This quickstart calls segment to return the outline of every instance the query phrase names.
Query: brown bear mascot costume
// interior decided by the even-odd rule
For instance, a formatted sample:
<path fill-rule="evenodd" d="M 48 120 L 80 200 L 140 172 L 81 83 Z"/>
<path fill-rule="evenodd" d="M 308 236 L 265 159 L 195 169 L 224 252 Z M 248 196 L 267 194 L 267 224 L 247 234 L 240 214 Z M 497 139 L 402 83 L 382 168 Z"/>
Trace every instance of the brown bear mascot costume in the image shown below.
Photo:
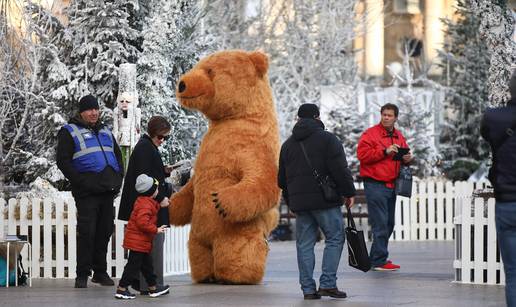
<path fill-rule="evenodd" d="M 278 221 L 279 190 L 277 186 L 277 165 L 279 150 L 279 135 L 275 109 L 267 75 L 268 59 L 264 53 L 234 50 L 218 52 L 203 59 L 191 70 L 181 77 L 177 85 L 176 96 L 183 107 L 201 111 L 209 120 L 209 128 L 203 139 L 195 162 L 194 175 L 186 185 L 172 197 L 169 209 L 171 225 L 191 224 L 189 243 L 189 256 L 193 282 L 232 284 L 257 284 L 263 279 L 268 249 L 267 237 Z"/>

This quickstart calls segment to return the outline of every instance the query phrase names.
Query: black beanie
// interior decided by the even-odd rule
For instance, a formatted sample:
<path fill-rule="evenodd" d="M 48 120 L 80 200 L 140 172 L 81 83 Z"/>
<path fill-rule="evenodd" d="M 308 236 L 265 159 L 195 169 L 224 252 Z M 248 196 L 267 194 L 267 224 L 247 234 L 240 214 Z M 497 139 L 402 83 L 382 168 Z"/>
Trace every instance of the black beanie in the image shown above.
<path fill-rule="evenodd" d="M 301 118 L 309 118 L 313 119 L 317 117 L 320 115 L 318 106 L 314 104 L 309 103 L 305 103 L 300 106 L 298 110 L 298 117 Z"/>
<path fill-rule="evenodd" d="M 89 95 L 82 97 L 79 102 L 79 113 L 81 113 L 87 110 L 94 109 L 99 109 L 99 105 L 97 100 L 94 96 L 90 95 Z"/>

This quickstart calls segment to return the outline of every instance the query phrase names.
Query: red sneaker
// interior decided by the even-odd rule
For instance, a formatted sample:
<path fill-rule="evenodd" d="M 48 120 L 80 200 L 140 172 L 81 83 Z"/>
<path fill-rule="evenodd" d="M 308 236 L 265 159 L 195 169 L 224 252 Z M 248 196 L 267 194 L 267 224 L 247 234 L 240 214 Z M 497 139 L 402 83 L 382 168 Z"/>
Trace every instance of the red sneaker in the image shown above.
<path fill-rule="evenodd" d="M 387 262 L 387 263 L 381 266 L 379 266 L 373 267 L 373 270 L 376 271 L 395 271 L 401 268 L 399 267 L 401 266 L 391 263 L 393 262 Z"/>

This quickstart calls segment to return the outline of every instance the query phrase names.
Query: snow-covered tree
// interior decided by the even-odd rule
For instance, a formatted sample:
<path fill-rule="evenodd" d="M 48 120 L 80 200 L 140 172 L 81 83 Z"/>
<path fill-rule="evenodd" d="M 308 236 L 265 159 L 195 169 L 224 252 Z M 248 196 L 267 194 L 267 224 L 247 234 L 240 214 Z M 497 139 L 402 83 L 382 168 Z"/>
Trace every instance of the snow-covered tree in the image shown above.
<path fill-rule="evenodd" d="M 138 85 L 143 118 L 143 128 L 152 115 L 162 115 L 167 117 L 172 125 L 172 138 L 165 146 L 165 160 L 172 163 L 182 159 L 188 159 L 194 156 L 200 140 L 206 128 L 206 121 L 199 113 L 183 109 L 175 99 L 175 91 L 176 83 L 180 76 L 191 68 L 204 53 L 210 52 L 210 47 L 213 43 L 210 36 L 200 35 L 200 21 L 204 12 L 197 1 L 179 0 L 170 1 L 162 0 L 143 32 L 144 41 L 142 54 L 138 62 Z"/>
<path fill-rule="evenodd" d="M 332 132 L 342 141 L 345 151 L 348 164 L 351 170 L 352 174 L 358 174 L 360 163 L 356 155 L 358 142 L 362 133 L 369 127 L 367 127 L 369 112 L 361 112 L 355 99 L 351 99 L 346 96 L 350 93 L 356 93 L 356 88 L 349 88 L 357 85 L 350 85 L 344 86 L 339 86 L 339 90 L 335 94 L 338 98 L 339 104 L 335 105 L 328 115 L 329 120 L 325 123 L 328 130 Z"/>
<path fill-rule="evenodd" d="M 277 23 L 278 29 L 272 29 L 270 33 L 280 33 L 270 38 L 271 42 L 267 47 L 272 55 L 272 62 L 269 75 L 275 95 L 279 117 L 282 119 L 280 123 L 280 132 L 283 139 L 288 136 L 295 121 L 296 111 L 299 105 L 303 103 L 311 103 L 320 104 L 321 86 L 343 84 L 352 91 L 342 99 L 343 106 L 355 104 L 357 77 L 357 68 L 352 51 L 352 42 L 354 35 L 355 0 L 330 1 L 322 0 L 292 0 L 289 6 L 279 12 L 278 18 L 282 21 Z M 340 124 L 346 125 L 344 121 Z"/>
<path fill-rule="evenodd" d="M 488 158 L 489 148 L 478 132 L 480 119 L 489 101 L 487 83 L 488 72 L 490 65 L 490 54 L 485 40 L 479 34 L 480 20 L 471 7 L 471 0 L 459 0 L 457 3 L 456 20 L 445 20 L 447 40 L 443 50 L 440 54 L 442 68 L 445 73 L 446 79 L 447 94 L 445 98 L 445 121 L 441 135 L 441 141 L 442 145 L 440 149 L 443 157 L 443 166 L 447 177 L 454 180 L 465 180 L 477 169 L 481 162 Z"/>
<path fill-rule="evenodd" d="M 415 88 L 417 85 L 431 88 L 439 86 L 427 78 L 428 67 L 423 64 L 423 69 L 417 77 L 410 62 L 410 54 L 412 53 L 407 43 L 404 47 L 404 52 L 402 68 L 400 72 L 394 71 L 391 66 L 387 66 L 389 72 L 393 77 L 393 81 L 397 89 L 397 99 L 394 103 L 399 107 L 400 112 L 397 123 L 411 149 L 411 153 L 415 157 L 414 164 L 414 175 L 422 178 L 440 174 L 437 165 L 440 158 L 434 142 L 435 137 L 433 128 L 432 130 L 433 109 L 423 104 L 419 98 L 422 92 Z"/>
<path fill-rule="evenodd" d="M 138 39 L 138 32 L 129 26 L 129 15 L 126 1 L 118 0 L 74 0 L 67 9 L 69 22 L 62 39 L 64 46 L 60 46 L 60 57 L 70 71 L 70 81 L 54 91 L 54 99 L 67 101 L 71 104 L 76 103 L 83 95 L 90 93 L 99 98 L 99 101 L 109 108 L 113 108 L 118 88 L 117 80 L 118 72 L 118 66 L 123 63 L 133 63 L 137 61 L 138 51 L 133 44 Z"/>
<path fill-rule="evenodd" d="M 35 110 L 46 103 L 45 97 L 41 95 L 38 76 L 41 70 L 41 65 L 48 51 L 48 46 L 40 42 L 45 40 L 46 34 L 51 31 L 52 22 L 43 22 L 43 16 L 36 13 L 37 6 L 29 5 L 22 5 L 18 2 L 23 31 L 17 31 L 8 24 L 4 14 L 0 16 L 0 65 L 0 194 L 4 180 L 10 182 L 25 183 L 36 177 L 32 176 L 40 170 L 38 166 L 42 164 L 46 167 L 46 159 L 36 155 L 35 151 L 41 143 L 33 133 L 32 128 L 36 121 Z"/>
<path fill-rule="evenodd" d="M 508 6 L 508 1 L 478 0 L 471 0 L 471 8 L 480 21 L 479 31 L 487 45 L 491 58 L 487 85 L 489 93 L 489 104 L 493 106 L 497 106 L 505 104 L 509 99 L 508 83 L 511 75 L 511 67 L 516 61 L 516 43 L 513 39 L 515 21 L 511 12 Z"/>

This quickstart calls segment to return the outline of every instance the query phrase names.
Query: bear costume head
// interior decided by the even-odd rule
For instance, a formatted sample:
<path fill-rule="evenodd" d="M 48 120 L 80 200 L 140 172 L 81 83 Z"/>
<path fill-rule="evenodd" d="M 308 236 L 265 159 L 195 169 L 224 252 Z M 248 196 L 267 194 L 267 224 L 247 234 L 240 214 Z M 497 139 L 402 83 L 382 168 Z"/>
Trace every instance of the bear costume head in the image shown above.
<path fill-rule="evenodd" d="M 237 118 L 260 113 L 264 111 L 274 109 L 273 105 L 263 105 L 264 102 L 272 104 L 272 97 L 267 75 L 268 63 L 268 56 L 258 51 L 250 52 L 233 50 L 215 53 L 203 59 L 191 70 L 180 78 L 176 90 L 176 96 L 183 107 L 199 110 L 211 120 L 219 120 L 227 118 Z"/>

